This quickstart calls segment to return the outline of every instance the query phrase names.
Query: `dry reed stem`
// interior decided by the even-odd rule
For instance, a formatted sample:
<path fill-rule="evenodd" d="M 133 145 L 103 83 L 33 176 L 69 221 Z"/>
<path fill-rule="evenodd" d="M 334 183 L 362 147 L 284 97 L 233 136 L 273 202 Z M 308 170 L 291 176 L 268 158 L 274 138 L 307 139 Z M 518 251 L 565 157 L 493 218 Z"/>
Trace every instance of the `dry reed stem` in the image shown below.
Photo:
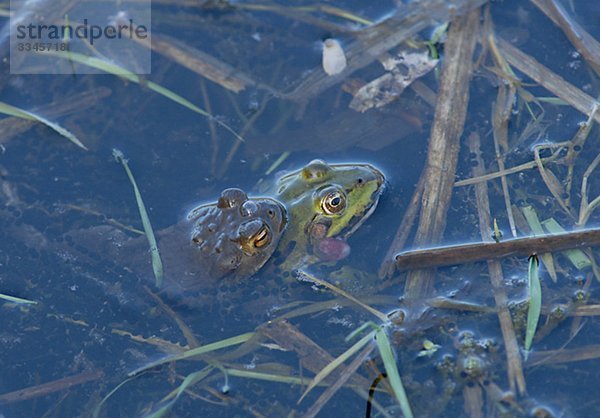
<path fill-rule="evenodd" d="M 525 394 L 526 390 L 526 386 L 525 379 L 522 368 L 522 362 L 518 345 L 510 313 L 508 309 L 508 298 L 503 284 L 504 280 L 502 269 L 500 262 L 496 260 L 488 260 L 487 263 L 495 301 L 498 311 L 497 311 L 506 350 L 508 369 L 508 379 L 510 387 L 514 392 L 517 387 L 520 394 Z M 477 207 L 479 221 L 480 233 L 483 241 L 491 241 L 490 236 L 490 229 L 491 221 L 487 183 L 480 183 L 475 186 Z M 469 147 L 471 154 L 475 156 L 477 163 L 473 168 L 473 176 L 481 175 L 484 171 L 484 163 L 480 151 L 480 142 L 478 133 L 472 133 L 469 137 Z"/>
<path fill-rule="evenodd" d="M 429 142 L 427 160 L 425 171 L 425 181 L 419 223 L 415 239 L 415 246 L 431 245 L 439 242 L 442 238 L 446 223 L 446 216 L 452 194 L 461 136 L 463 131 L 469 99 L 469 83 L 472 70 L 472 59 L 479 30 L 479 21 L 480 11 L 477 9 L 451 23 L 445 48 L 446 54 L 440 82 L 439 96 Z M 421 298 L 431 294 L 433 289 L 434 270 L 417 270 L 409 273 L 405 287 L 406 298 Z"/>

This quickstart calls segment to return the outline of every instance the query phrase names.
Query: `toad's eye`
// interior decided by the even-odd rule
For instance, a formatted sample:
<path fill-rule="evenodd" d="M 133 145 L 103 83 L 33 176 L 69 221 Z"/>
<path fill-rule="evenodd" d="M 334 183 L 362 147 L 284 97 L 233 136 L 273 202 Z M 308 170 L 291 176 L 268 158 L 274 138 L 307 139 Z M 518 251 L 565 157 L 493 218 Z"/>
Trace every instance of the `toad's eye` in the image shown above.
<path fill-rule="evenodd" d="M 269 228 L 265 225 L 263 225 L 256 234 L 252 237 L 252 241 L 255 248 L 261 248 L 267 245 L 271 242 L 271 232 Z"/>
<path fill-rule="evenodd" d="M 332 215 L 341 213 L 345 209 L 346 203 L 346 196 L 340 191 L 336 190 L 330 192 L 325 195 L 321 202 L 321 206 L 324 212 L 328 215 Z"/>

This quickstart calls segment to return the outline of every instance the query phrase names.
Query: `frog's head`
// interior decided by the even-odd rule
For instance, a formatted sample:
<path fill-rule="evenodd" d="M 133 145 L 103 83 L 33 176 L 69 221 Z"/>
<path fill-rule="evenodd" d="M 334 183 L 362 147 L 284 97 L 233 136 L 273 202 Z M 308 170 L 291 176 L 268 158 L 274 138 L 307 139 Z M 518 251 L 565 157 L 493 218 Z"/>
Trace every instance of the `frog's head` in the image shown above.
<path fill-rule="evenodd" d="M 297 250 L 321 253 L 322 258 L 341 258 L 348 253 L 345 241 L 373 212 L 382 193 L 385 180 L 384 175 L 373 166 L 366 164 L 331 164 L 316 159 L 300 170 L 284 176 L 277 183 L 277 198 L 286 205 L 290 214 L 292 225 L 290 231 L 286 236 L 295 235 L 296 245 L 304 243 L 307 248 Z"/>
<path fill-rule="evenodd" d="M 272 198 L 249 198 L 243 190 L 233 188 L 224 190 L 216 204 L 205 205 L 195 209 L 188 216 L 188 220 L 192 221 L 194 225 L 191 236 L 192 245 L 197 248 L 199 256 L 203 258 L 204 265 L 208 265 L 209 276 L 218 278 L 230 275 L 239 278 L 248 277 L 258 271 L 271 256 L 276 249 L 287 223 L 286 209 L 282 204 Z"/>

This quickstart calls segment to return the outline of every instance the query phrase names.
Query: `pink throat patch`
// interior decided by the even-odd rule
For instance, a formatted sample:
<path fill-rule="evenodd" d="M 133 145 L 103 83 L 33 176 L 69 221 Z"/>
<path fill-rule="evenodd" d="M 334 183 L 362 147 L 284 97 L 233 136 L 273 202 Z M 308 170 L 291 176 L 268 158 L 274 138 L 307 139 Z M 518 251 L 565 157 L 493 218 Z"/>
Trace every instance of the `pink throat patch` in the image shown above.
<path fill-rule="evenodd" d="M 319 241 L 317 247 L 320 258 L 325 261 L 337 261 L 346 258 L 350 253 L 350 247 L 347 242 L 340 238 L 330 238 L 326 237 Z"/>

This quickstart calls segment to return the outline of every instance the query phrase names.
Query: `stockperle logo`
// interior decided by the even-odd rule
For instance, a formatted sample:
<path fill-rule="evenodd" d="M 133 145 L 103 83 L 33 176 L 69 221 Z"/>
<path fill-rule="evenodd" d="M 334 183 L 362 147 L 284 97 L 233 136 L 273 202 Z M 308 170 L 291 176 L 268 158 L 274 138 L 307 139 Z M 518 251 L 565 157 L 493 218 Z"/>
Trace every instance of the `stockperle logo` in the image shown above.
<path fill-rule="evenodd" d="M 90 65 L 91 60 L 101 60 L 121 67 L 135 74 L 149 74 L 151 67 L 150 31 L 151 13 L 151 0 L 124 0 L 118 3 L 101 0 L 11 0 L 10 8 L 11 14 L 9 25 L 10 49 L 10 74 L 85 74 L 101 72 L 96 66 Z M 114 9 L 116 4 L 123 8 L 119 10 Z M 2 38 L 7 36 L 4 32 Z"/>

